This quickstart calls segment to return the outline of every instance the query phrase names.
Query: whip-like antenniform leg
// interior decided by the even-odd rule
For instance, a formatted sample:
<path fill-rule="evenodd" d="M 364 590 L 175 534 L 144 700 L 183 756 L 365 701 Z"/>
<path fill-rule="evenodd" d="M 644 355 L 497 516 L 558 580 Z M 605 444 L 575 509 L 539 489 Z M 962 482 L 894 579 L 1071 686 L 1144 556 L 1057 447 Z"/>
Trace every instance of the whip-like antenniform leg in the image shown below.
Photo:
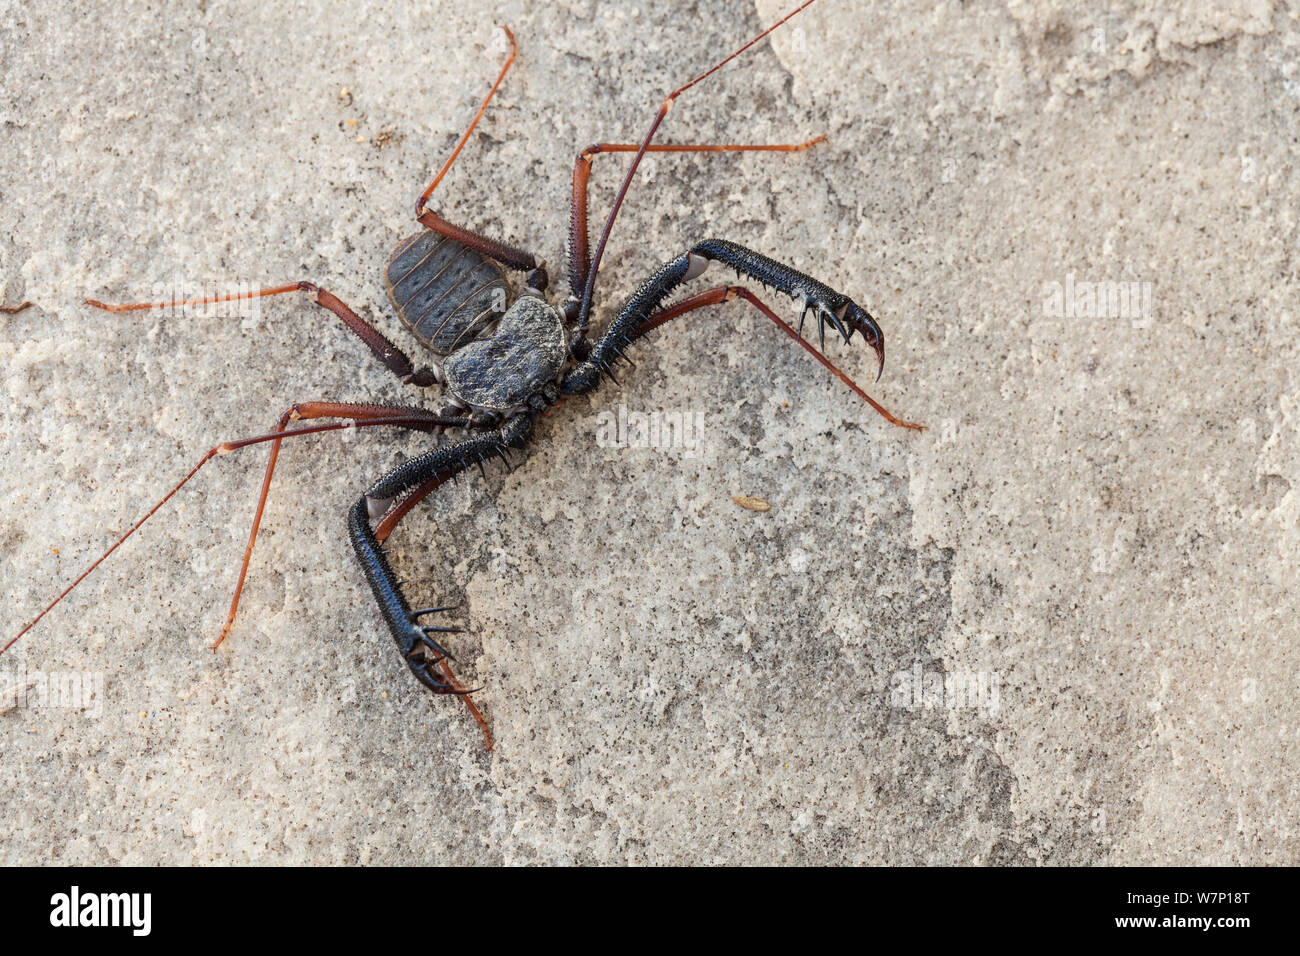
<path fill-rule="evenodd" d="M 734 52 L 668 95 L 661 104 L 628 170 L 617 194 L 592 258 L 578 308 L 575 338 L 581 340 L 588 327 L 594 287 L 600 264 L 617 216 L 639 166 L 657 131 L 678 97 L 745 52 L 808 6 L 816 0 L 806 0 L 801 5 Z"/>
<path fill-rule="evenodd" d="M 587 147 L 575 159 L 572 190 L 569 248 L 569 272 L 571 296 L 580 301 L 584 291 L 591 266 L 589 250 L 588 219 L 588 187 L 594 157 L 599 154 L 617 152 L 635 152 L 641 149 L 640 144 L 595 143 Z M 712 153 L 725 152 L 800 152 L 824 141 L 824 134 L 801 143 L 795 144 L 650 144 L 645 151 L 671 153 L 698 152 Z"/>

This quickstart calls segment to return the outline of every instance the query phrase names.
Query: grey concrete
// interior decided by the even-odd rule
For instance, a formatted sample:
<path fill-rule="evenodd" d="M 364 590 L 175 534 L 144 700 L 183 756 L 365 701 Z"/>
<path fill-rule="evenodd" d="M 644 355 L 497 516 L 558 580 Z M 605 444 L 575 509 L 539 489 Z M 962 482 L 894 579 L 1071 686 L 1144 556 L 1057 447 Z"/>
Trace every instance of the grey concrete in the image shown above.
<path fill-rule="evenodd" d="M 661 140 L 829 141 L 798 156 L 658 157 L 632 195 L 605 263 L 601 316 L 652 267 L 706 234 L 729 237 L 789 260 L 872 308 L 887 332 L 888 364 L 873 396 L 930 427 L 922 436 L 890 427 L 744 305 L 721 306 L 658 332 L 612 385 L 545 418 L 525 464 L 440 492 L 393 539 L 413 596 L 466 601 L 469 631 L 454 642 L 498 737 L 490 756 L 458 703 L 431 699 L 407 675 L 373 610 L 343 534 L 343 510 L 372 479 L 425 441 L 367 433 L 287 443 L 238 624 L 218 654 L 204 649 L 220 629 L 264 460 L 261 450 L 221 458 L 0 662 L 0 683 L 33 687 L 0 717 L 6 797 L 0 820 L 0 862 L 476 862 L 1295 863 L 1297 856 L 1296 752 L 1300 445 L 1296 278 L 1300 34 L 1295 3 L 1136 0 L 1110 5 L 1029 0 L 925 5 L 821 0 L 761 48 L 680 101 Z M 662 94 L 776 18 L 786 2 L 493 4 L 304 3 L 292 23 L 260 4 L 55 3 L 0 3 L 0 295 L 42 306 L 0 321 L 0 587 L 10 636 L 217 440 L 262 432 L 296 399 L 411 400 L 345 331 L 302 299 L 277 299 L 245 318 L 97 314 L 79 298 L 138 299 L 169 283 L 319 281 L 405 342 L 383 299 L 381 263 L 411 225 L 412 200 L 453 144 L 500 64 L 506 21 L 521 52 L 498 100 L 436 199 L 443 213 L 536 250 L 561 273 L 572 155 L 591 140 L 639 138 Z M 701 423 L 698 448 L 610 447 L 601 428 L 620 406 Z M 1086 283 L 1138 283 L 1138 314 L 1089 306 Z M 82 708 L 39 696 L 77 673 L 100 691 Z M 625 159 L 598 159 L 593 208 L 609 205 Z M 834 358 L 865 383 L 875 369 L 867 351 L 831 345 Z M 765 497 L 770 512 L 738 508 L 735 495 Z"/>

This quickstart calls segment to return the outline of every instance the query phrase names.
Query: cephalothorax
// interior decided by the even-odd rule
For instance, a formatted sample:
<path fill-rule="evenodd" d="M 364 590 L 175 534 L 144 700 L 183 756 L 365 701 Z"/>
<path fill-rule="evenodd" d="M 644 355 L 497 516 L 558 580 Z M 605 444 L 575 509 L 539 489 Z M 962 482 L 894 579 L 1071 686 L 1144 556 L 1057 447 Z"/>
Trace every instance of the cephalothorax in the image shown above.
<path fill-rule="evenodd" d="M 426 204 L 464 146 L 513 62 L 516 44 L 507 29 L 511 51 L 493 87 L 449 159 L 416 202 L 416 220 L 425 228 L 399 243 L 384 269 L 388 298 L 401 323 L 430 354 L 429 364 L 417 368 L 406 354 L 330 292 L 306 281 L 260 290 L 253 297 L 300 292 L 341 319 L 403 383 L 443 389 L 443 404 L 436 412 L 417 407 L 304 401 L 284 413 L 271 433 L 215 446 L 165 497 L 0 651 L 6 650 L 169 499 L 213 456 L 268 442 L 270 458 L 226 624 L 213 647 L 221 644 L 233 623 L 279 451 L 284 437 L 355 427 L 390 426 L 432 433 L 455 429 L 469 433 L 463 439 L 439 444 L 378 480 L 348 510 L 347 527 L 352 546 L 383 617 L 411 671 L 430 691 L 462 695 L 491 745 L 487 724 L 451 671 L 441 635 L 458 629 L 421 622 L 449 607 L 412 608 L 382 545 L 405 514 L 431 491 L 466 469 L 524 446 L 537 417 L 566 396 L 592 391 L 636 338 L 696 308 L 741 299 L 748 300 L 894 425 L 916 429 L 921 427 L 895 418 L 830 363 L 823 355 L 827 325 L 849 343 L 856 332 L 876 354 L 883 370 L 885 340 L 875 320 L 849 297 L 792 268 L 730 241 L 715 239 L 698 242 L 663 265 L 640 285 L 594 341 L 587 334 L 597 271 L 613 224 L 645 152 L 798 151 L 822 139 L 794 145 L 655 145 L 651 141 L 675 99 L 814 1 L 809 0 L 774 26 L 666 98 L 641 144 L 596 144 L 580 152 L 575 163 L 569 253 L 569 294 L 559 306 L 547 302 L 548 270 L 530 254 L 445 221 Z M 610 151 L 636 152 L 592 256 L 588 251 L 587 184 L 594 155 Z M 799 330 L 790 327 L 744 286 L 717 286 L 665 307 L 664 302 L 683 284 L 699 277 L 715 261 L 792 298 L 800 309 Z M 192 301 L 112 305 L 86 300 L 98 308 L 121 311 L 228 301 L 243 295 Z M 821 351 L 802 339 L 803 320 L 810 315 L 816 320 Z M 524 290 L 513 301 L 505 269 L 524 274 Z M 291 421 L 344 420 L 289 429 Z"/>

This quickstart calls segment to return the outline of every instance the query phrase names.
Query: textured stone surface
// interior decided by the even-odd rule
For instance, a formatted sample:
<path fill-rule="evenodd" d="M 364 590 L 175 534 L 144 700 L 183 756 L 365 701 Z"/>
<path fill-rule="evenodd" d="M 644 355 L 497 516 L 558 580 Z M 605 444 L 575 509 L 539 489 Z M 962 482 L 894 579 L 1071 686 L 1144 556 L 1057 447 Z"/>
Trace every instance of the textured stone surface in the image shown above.
<path fill-rule="evenodd" d="M 265 456 L 257 450 L 221 458 L 0 662 L 0 685 L 87 675 L 103 689 L 88 709 L 31 700 L 0 715 L 6 797 L 0 862 L 800 862 L 1159 863 L 1295 862 L 1300 446 L 1296 276 L 1300 33 L 1294 4 L 1177 1 L 861 4 L 821 0 L 760 49 L 683 98 L 664 126 L 661 141 L 797 141 L 826 132 L 828 143 L 796 156 L 654 157 L 605 259 L 603 309 L 692 240 L 719 234 L 785 259 L 868 305 L 886 331 L 889 358 L 875 397 L 931 428 L 921 436 L 890 428 L 743 305 L 721 306 L 655 333 L 620 381 L 545 418 L 525 464 L 444 490 L 393 537 L 413 598 L 464 600 L 469 631 L 455 645 L 498 737 L 490 756 L 457 703 L 431 699 L 408 677 L 370 603 L 343 536 L 343 510 L 372 478 L 423 446 L 423 439 L 362 433 L 287 442 L 236 629 L 215 656 L 204 648 L 220 629 Z M 411 400 L 339 325 L 301 298 L 282 298 L 243 318 L 96 313 L 79 297 L 146 298 L 177 283 L 318 281 L 405 342 L 385 305 L 381 270 L 420 188 L 450 149 L 500 64 L 509 22 L 521 54 L 492 110 L 436 198 L 441 213 L 537 251 L 561 277 L 572 155 L 589 141 L 638 139 L 662 94 L 780 16 L 783 0 L 633 6 L 590 2 L 420 6 L 305 2 L 288 23 L 268 7 L 211 2 L 186 10 L 0 2 L 0 294 L 43 306 L 0 321 L 0 584 L 12 634 L 217 440 L 264 432 L 294 400 Z M 697 448 L 619 447 L 606 439 L 620 408 L 678 415 L 702 430 Z M 1092 316 L 1077 294 L 1090 282 L 1149 283 L 1146 314 Z M 997 692 L 918 705 L 909 690 L 914 674 Z M 599 158 L 592 207 L 607 208 L 626 159 Z M 871 353 L 830 347 L 847 371 L 869 380 Z M 738 508 L 734 495 L 765 497 L 770 512 Z"/>

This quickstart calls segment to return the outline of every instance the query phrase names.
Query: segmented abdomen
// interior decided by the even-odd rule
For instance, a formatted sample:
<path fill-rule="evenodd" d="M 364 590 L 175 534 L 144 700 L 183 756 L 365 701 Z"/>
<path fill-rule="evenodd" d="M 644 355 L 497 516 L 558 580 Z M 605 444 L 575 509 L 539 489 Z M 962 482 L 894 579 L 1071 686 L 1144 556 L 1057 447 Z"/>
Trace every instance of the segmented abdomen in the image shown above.
<path fill-rule="evenodd" d="M 500 266 L 458 242 L 428 229 L 403 240 L 392 253 L 386 267 L 386 287 L 389 299 L 403 324 L 423 344 L 438 354 L 446 355 L 473 339 L 489 323 L 499 317 L 508 305 L 509 287 Z"/>

